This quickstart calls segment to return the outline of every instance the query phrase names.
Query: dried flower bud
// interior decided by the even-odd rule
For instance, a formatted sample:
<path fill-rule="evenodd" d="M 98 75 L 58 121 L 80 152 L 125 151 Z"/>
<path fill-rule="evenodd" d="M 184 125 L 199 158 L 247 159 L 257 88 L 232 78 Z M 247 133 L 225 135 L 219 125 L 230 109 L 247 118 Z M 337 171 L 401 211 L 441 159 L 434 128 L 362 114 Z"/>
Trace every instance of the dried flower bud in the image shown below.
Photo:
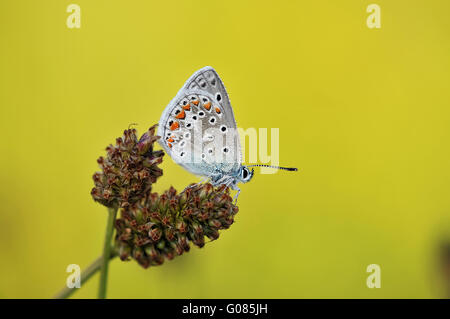
<path fill-rule="evenodd" d="M 116 245 L 122 260 L 128 260 L 130 256 L 137 261 L 144 268 L 162 264 L 165 259 L 171 259 L 190 250 L 190 242 L 199 247 L 204 247 L 206 235 L 211 241 L 219 238 L 219 230 L 227 229 L 233 221 L 238 209 L 232 202 L 232 198 L 228 194 L 229 190 L 222 186 L 215 188 L 210 184 L 201 184 L 192 186 L 178 195 L 175 189 L 171 188 L 162 195 L 151 193 L 133 204 L 122 207 L 121 216 L 116 222 Z"/>
<path fill-rule="evenodd" d="M 124 136 L 116 139 L 116 146 L 111 145 L 106 148 L 107 153 L 106 157 L 100 157 L 97 161 L 102 171 L 94 174 L 93 178 L 95 186 L 92 190 L 91 194 L 94 200 L 108 207 L 117 206 L 124 207 L 137 202 L 144 198 L 151 191 L 152 185 L 162 175 L 162 171 L 158 166 L 162 161 L 163 151 L 153 151 L 153 144 L 160 136 L 154 136 L 156 125 L 153 125 L 138 141 L 135 129 L 129 129 L 124 131 Z"/>

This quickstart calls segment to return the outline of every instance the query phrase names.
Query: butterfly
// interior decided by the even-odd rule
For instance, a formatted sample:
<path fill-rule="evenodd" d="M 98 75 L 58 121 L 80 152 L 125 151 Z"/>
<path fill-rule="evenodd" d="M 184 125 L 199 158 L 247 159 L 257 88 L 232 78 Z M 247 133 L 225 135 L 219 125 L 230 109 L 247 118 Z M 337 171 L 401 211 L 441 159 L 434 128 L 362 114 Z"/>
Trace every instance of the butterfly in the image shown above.
<path fill-rule="evenodd" d="M 240 141 L 236 123 L 228 94 L 222 81 L 216 71 L 212 67 L 208 66 L 197 71 L 191 76 L 164 110 L 159 122 L 158 131 L 160 138 L 159 143 L 175 162 L 193 174 L 206 177 L 211 182 L 213 186 L 224 185 L 238 191 L 235 198 L 241 193 L 237 183 L 248 183 L 252 178 L 255 170 L 249 167 L 260 166 L 294 171 L 298 169 L 265 165 L 252 165 L 246 166 L 242 164 L 242 159 Z"/>

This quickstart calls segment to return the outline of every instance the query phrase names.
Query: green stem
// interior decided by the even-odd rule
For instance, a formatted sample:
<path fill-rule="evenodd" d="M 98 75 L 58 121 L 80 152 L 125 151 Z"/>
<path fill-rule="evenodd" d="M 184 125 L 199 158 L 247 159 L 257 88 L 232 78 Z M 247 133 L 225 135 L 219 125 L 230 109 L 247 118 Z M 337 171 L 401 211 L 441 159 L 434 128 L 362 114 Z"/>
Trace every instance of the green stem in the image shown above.
<path fill-rule="evenodd" d="M 103 259 L 103 256 L 102 256 L 98 258 L 81 273 L 80 280 L 81 284 L 83 284 L 89 280 L 101 267 Z M 65 286 L 59 293 L 54 296 L 55 299 L 63 299 L 67 298 L 74 293 L 78 289 L 72 288 Z M 110 259 L 116 258 L 117 254 L 116 250 L 112 250 L 110 255 Z"/>
<path fill-rule="evenodd" d="M 104 246 L 102 258 L 101 263 L 101 269 L 98 296 L 99 299 L 105 299 L 106 297 L 107 282 L 108 272 L 108 266 L 110 258 L 111 252 L 111 243 L 113 235 L 114 229 L 114 222 L 116 218 L 117 207 L 108 208 L 108 218 L 106 230 Z"/>

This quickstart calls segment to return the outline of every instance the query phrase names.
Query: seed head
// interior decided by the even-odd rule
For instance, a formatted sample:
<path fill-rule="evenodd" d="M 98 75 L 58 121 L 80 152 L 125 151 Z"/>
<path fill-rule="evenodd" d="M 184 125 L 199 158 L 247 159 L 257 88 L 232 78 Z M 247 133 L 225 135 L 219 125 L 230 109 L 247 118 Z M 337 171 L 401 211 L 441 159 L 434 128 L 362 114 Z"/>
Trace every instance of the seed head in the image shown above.
<path fill-rule="evenodd" d="M 233 223 L 235 215 L 238 211 L 238 207 L 233 204 L 228 189 L 223 186 L 215 188 L 210 184 L 201 184 L 193 185 L 178 195 L 173 187 L 161 195 L 150 193 L 144 198 L 129 205 L 122 207 L 120 218 L 116 220 L 115 226 L 117 231 L 115 241 L 121 260 L 135 259 L 144 269 L 150 266 L 161 265 L 165 259 L 171 259 L 190 250 L 190 242 L 199 247 L 204 247 L 206 235 L 211 241 L 219 238 L 219 230 L 226 229 Z"/>
<path fill-rule="evenodd" d="M 158 166 L 162 161 L 164 152 L 160 150 L 156 151 L 153 150 L 153 143 L 160 138 L 154 134 L 156 126 L 154 124 L 138 141 L 135 129 L 128 129 L 124 131 L 123 137 L 116 138 L 116 145 L 109 145 L 106 149 L 106 157 L 100 157 L 97 161 L 101 170 L 93 175 L 95 187 L 92 189 L 91 194 L 94 200 L 106 206 L 110 207 L 115 206 L 124 207 L 137 202 L 143 198 L 151 191 L 152 185 L 163 174 L 162 170 Z M 133 251 L 133 254 L 142 254 L 142 252 L 137 251 Z"/>

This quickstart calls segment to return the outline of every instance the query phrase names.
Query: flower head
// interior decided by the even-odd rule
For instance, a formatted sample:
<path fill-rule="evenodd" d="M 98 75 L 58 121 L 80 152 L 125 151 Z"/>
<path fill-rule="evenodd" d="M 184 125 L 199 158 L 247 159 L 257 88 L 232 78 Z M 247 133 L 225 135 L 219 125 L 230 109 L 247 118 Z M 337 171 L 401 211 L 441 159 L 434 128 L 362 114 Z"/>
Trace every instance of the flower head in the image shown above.
<path fill-rule="evenodd" d="M 234 216 L 238 211 L 238 207 L 233 204 L 227 187 L 221 186 L 215 188 L 210 184 L 192 185 L 180 194 L 172 187 L 162 195 L 152 193 L 138 201 L 121 209 L 121 218 L 116 220 L 116 244 L 121 260 L 127 260 L 132 258 L 145 268 L 163 263 L 165 259 L 171 259 L 190 250 L 190 242 L 199 247 L 203 247 L 205 243 L 205 236 L 211 240 L 219 238 L 219 230 L 228 228 L 234 221 Z"/>
<path fill-rule="evenodd" d="M 107 153 L 105 157 L 101 157 L 97 160 L 102 172 L 96 172 L 93 176 L 95 187 L 92 189 L 91 194 L 94 200 L 108 207 L 117 206 L 124 207 L 139 201 L 151 191 L 152 185 L 163 174 L 162 170 L 157 166 L 161 163 L 164 152 L 160 150 L 156 151 L 153 150 L 153 143 L 160 138 L 154 134 L 156 126 L 154 124 L 138 141 L 135 129 L 125 129 L 123 137 L 116 138 L 116 146 L 110 145 L 106 148 Z"/>

